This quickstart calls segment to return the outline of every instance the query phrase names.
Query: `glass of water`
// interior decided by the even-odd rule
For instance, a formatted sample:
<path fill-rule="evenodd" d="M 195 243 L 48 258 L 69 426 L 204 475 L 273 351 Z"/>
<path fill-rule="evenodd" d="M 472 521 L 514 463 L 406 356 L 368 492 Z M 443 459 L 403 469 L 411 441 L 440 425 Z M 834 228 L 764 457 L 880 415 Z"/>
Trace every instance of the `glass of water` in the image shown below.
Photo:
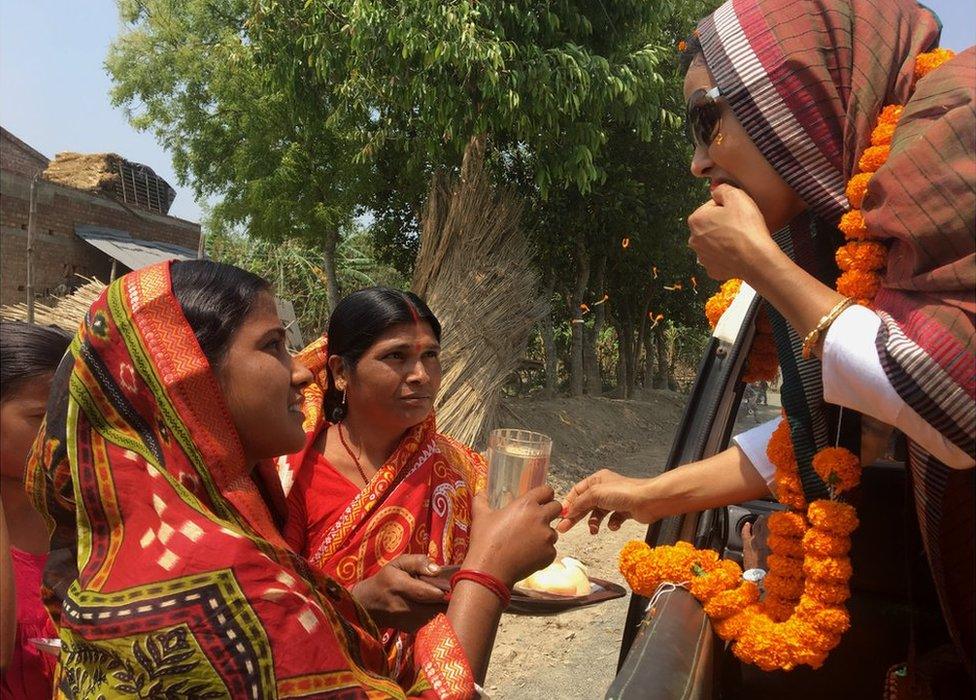
<path fill-rule="evenodd" d="M 531 489 L 546 483 L 548 473 L 552 442 L 550 437 L 540 433 L 518 429 L 498 429 L 490 432 L 488 448 L 488 495 L 489 505 L 494 509 L 501 508 Z"/>

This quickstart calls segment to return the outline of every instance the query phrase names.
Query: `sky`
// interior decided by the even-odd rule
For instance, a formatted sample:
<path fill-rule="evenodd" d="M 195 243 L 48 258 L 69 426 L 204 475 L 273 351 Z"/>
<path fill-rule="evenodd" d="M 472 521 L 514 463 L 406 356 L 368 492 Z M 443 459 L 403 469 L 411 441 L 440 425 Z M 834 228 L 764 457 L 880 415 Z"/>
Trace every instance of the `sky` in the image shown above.
<path fill-rule="evenodd" d="M 97 152 L 116 152 L 131 160 L 148 165 L 177 189 L 178 194 L 169 213 L 193 221 L 200 221 L 201 209 L 189 187 L 179 184 L 173 170 L 170 156 L 149 133 L 136 131 L 128 123 L 122 110 L 113 108 L 109 100 L 110 80 L 103 66 L 108 47 L 119 31 L 120 25 L 115 3 L 109 0 L 0 0 L 0 124 L 49 158 L 61 151 Z M 942 46 L 958 50 L 976 44 L 976 0 L 927 0 L 926 5 L 938 13 L 944 24 Z"/>

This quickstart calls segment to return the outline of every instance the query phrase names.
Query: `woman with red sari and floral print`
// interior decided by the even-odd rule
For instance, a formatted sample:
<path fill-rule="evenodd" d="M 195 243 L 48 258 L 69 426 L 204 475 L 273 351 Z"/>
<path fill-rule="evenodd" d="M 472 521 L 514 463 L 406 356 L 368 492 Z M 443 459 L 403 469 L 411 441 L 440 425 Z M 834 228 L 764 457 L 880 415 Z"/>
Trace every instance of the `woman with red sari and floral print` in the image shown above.
<path fill-rule="evenodd" d="M 161 263 L 129 274 L 111 284 L 90 309 L 54 379 L 45 422 L 32 451 L 27 485 L 52 534 L 42 593 L 61 638 L 59 697 L 191 697 L 195 698 L 376 697 L 468 698 L 475 694 L 474 681 L 484 670 L 497 623 L 513 581 L 553 559 L 555 534 L 549 524 L 561 508 L 543 487 L 485 519 L 483 498 L 475 502 L 469 550 L 453 586 L 449 607 L 418 631 L 409 683 L 394 679 L 374 623 L 341 585 L 310 568 L 285 542 L 279 529 L 285 518 L 285 501 L 272 457 L 302 446 L 301 390 L 312 376 L 286 352 L 283 329 L 267 282 L 240 269 L 207 261 Z M 508 542 L 511 529 L 523 533 L 518 542 Z"/>
<path fill-rule="evenodd" d="M 378 287 L 358 291 L 341 300 L 331 316 L 327 334 L 297 356 L 316 377 L 304 390 L 306 443 L 303 450 L 279 461 L 279 470 L 288 495 L 289 517 L 285 532 L 287 542 L 314 566 L 347 587 L 381 626 L 394 670 L 409 669 L 414 632 L 445 605 L 440 589 L 416 579 L 417 574 L 434 574 L 439 566 L 460 564 L 468 552 L 473 496 L 485 486 L 486 465 L 482 456 L 437 431 L 432 408 L 441 382 L 439 322 L 424 302 L 413 293 Z"/>
<path fill-rule="evenodd" d="M 813 455 L 836 441 L 862 453 L 862 464 L 873 462 L 871 434 L 888 425 L 907 437 L 909 470 L 920 529 L 949 633 L 971 681 L 974 672 L 974 478 L 976 458 L 976 115 L 976 48 L 954 55 L 937 48 L 941 25 L 929 10 L 911 0 L 730 0 L 701 22 L 685 46 L 687 121 L 695 145 L 691 173 L 710 182 L 711 198 L 689 217 L 690 243 L 711 278 L 745 281 L 764 299 L 783 376 L 783 403 L 801 479 L 802 495 L 808 502 L 829 492 L 812 466 Z M 701 510 L 769 495 L 775 471 L 766 449 L 778 421 L 738 436 L 730 450 L 643 481 L 601 471 L 576 485 L 568 498 L 563 532 L 588 513 L 593 533 L 609 513 L 612 530 L 629 516 L 648 522 L 673 514 Z"/>

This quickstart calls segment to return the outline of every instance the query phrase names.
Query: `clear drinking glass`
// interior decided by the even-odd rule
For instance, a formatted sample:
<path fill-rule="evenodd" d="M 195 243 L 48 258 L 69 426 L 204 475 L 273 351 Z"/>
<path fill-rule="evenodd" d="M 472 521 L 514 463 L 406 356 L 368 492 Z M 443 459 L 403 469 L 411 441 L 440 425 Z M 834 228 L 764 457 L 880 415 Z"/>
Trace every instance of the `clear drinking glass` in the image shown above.
<path fill-rule="evenodd" d="M 540 433 L 518 429 L 498 429 L 490 432 L 488 448 L 488 495 L 489 505 L 495 509 L 503 507 L 516 498 L 535 487 L 545 484 L 548 473 L 552 442 L 550 437 Z"/>

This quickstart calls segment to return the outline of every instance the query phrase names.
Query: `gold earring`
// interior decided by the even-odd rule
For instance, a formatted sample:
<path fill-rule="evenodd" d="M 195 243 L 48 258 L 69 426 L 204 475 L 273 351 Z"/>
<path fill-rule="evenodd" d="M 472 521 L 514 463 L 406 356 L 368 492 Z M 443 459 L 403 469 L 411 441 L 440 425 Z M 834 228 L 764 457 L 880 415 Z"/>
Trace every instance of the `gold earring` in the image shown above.
<path fill-rule="evenodd" d="M 720 131 L 716 136 L 714 140 L 715 145 L 720 145 L 722 142 L 724 138 L 724 134 Z"/>

